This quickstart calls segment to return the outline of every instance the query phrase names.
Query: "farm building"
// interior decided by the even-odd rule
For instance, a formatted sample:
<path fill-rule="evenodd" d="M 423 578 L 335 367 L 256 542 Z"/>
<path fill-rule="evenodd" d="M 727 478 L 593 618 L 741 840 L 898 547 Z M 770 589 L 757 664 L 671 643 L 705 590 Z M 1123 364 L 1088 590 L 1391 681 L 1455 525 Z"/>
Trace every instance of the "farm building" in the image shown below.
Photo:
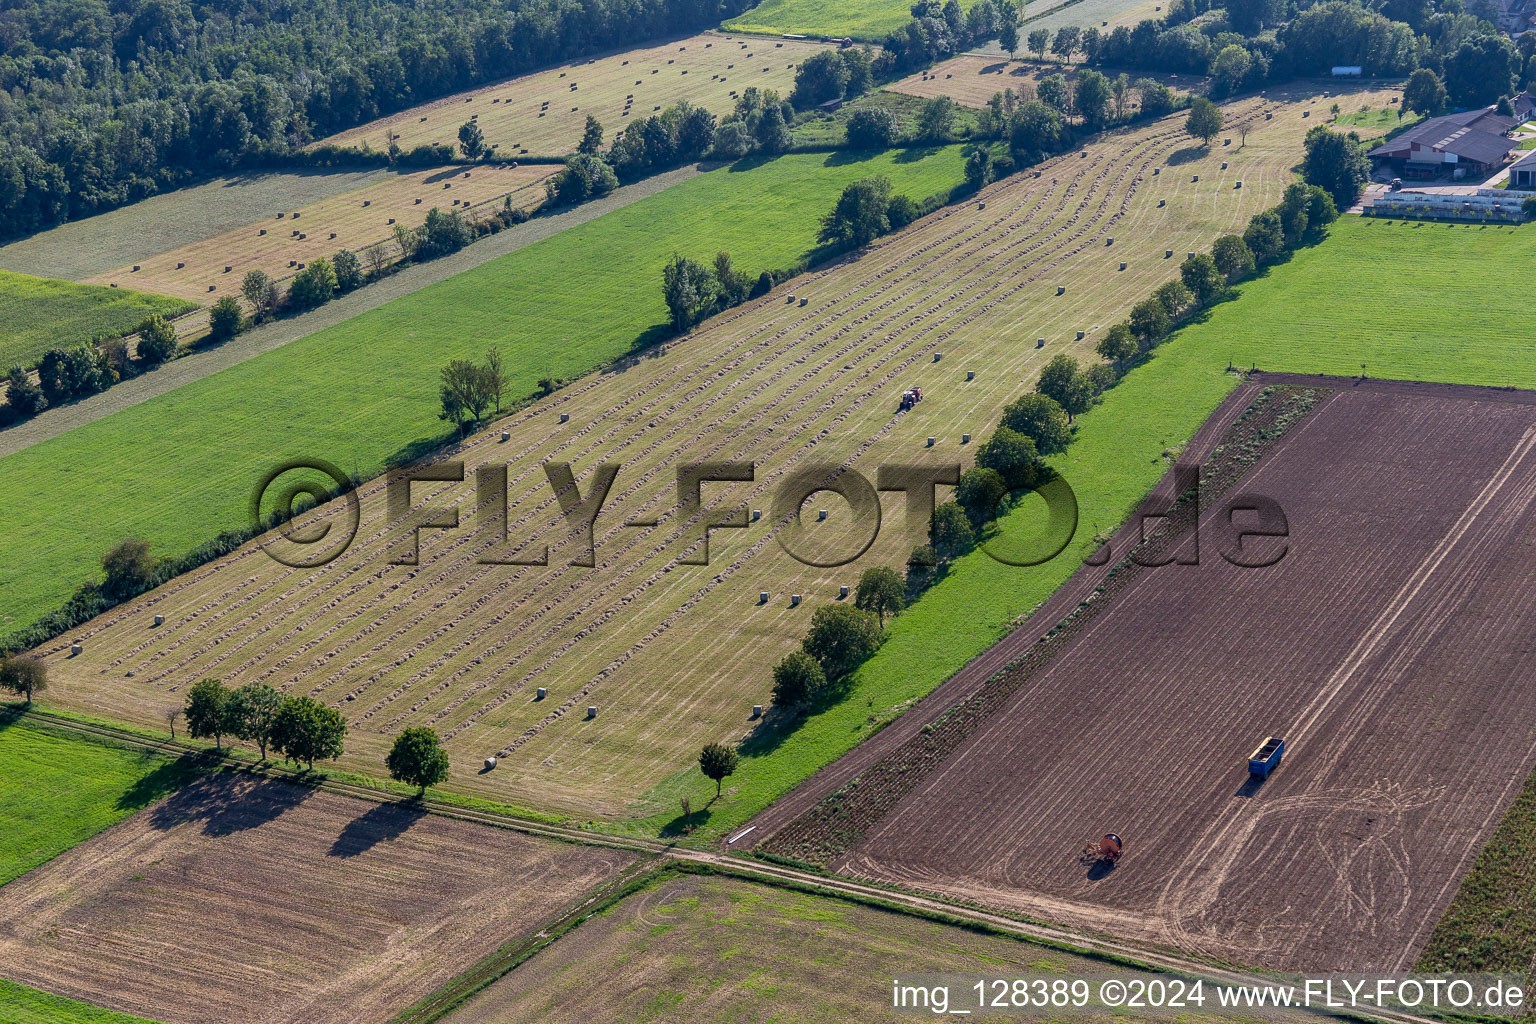
<path fill-rule="evenodd" d="M 1367 204 L 1363 211 L 1367 216 L 1416 218 L 1465 221 L 1481 223 L 1520 223 L 1523 219 L 1520 197 L 1501 189 L 1478 189 L 1474 195 L 1444 194 L 1404 191 L 1388 193 Z"/>
<path fill-rule="evenodd" d="M 1509 169 L 1509 176 L 1508 187 L 1512 189 L 1536 189 L 1536 149 L 1519 158 Z"/>
<path fill-rule="evenodd" d="M 1514 99 L 1515 116 L 1499 115 L 1493 105 L 1426 120 L 1370 151 L 1369 155 L 1378 170 L 1386 165 L 1402 177 L 1433 178 L 1447 176 L 1457 179 L 1490 175 L 1508 160 L 1513 143 L 1506 133 L 1530 115 L 1533 103 L 1528 95 L 1522 94 Z"/>

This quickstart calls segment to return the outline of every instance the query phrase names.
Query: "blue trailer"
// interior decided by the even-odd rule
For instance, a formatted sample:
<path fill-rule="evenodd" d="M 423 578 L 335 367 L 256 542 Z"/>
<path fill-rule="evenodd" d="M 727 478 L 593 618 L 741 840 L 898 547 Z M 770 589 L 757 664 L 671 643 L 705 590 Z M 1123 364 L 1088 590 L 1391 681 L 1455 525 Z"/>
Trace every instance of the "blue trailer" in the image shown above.
<path fill-rule="evenodd" d="M 1283 738 L 1273 736 L 1266 739 L 1249 757 L 1248 768 L 1251 775 L 1265 778 L 1279 765 L 1285 748 L 1285 742 Z"/>

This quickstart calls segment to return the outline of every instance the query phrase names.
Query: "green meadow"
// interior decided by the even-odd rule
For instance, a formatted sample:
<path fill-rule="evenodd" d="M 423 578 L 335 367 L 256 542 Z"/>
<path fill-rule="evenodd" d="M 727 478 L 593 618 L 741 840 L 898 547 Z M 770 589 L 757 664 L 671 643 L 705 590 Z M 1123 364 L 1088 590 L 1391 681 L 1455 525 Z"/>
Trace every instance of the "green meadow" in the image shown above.
<path fill-rule="evenodd" d="M 115 1012 L 61 996 L 57 996 L 0 979 L 0 1019 L 7 1024 L 155 1024 L 145 1019 Z"/>
<path fill-rule="evenodd" d="M 1475 302 L 1467 301 L 1467 281 L 1499 280 L 1536 258 L 1536 228 L 1456 226 L 1381 221 L 1342 217 L 1324 242 L 1296 253 L 1290 261 L 1241 286 L 1238 296 L 1175 334 L 1077 421 L 1076 441 L 1051 463 L 1073 486 L 1080 510 L 1076 539 L 1058 558 L 1027 570 L 1002 565 L 978 550 L 958 559 L 947 576 L 892 622 L 883 648 L 859 670 L 852 697 L 812 717 L 775 747 L 748 753 L 730 781 L 736 792 L 710 804 L 715 790 L 694 767 L 679 773 L 648 796 L 656 814 L 632 824 L 637 831 L 657 832 L 673 818 L 680 795 L 709 812 L 696 838 L 705 842 L 734 829 L 805 778 L 861 741 L 1000 639 L 1018 619 L 1040 605 L 1073 573 L 1097 533 L 1115 530 L 1167 469 L 1166 451 L 1179 449 L 1238 382 L 1227 366 L 1350 376 L 1365 367 L 1371 376 L 1536 388 L 1536 362 L 1527 357 L 1530 345 L 1520 327 L 1527 302 L 1518 288 L 1481 288 Z M 1003 532 L 1024 535 L 1039 509 L 1027 502 L 1001 523 Z M 1407 288 L 1404 267 L 1414 267 L 1412 286 Z"/>
<path fill-rule="evenodd" d="M 362 478 L 376 475 L 390 458 L 406 457 L 446 439 L 438 413 L 439 369 L 452 358 L 479 358 L 491 346 L 499 346 L 509 373 L 509 395 L 531 394 L 541 378 L 570 378 L 665 335 L 666 311 L 661 292 L 661 268 L 675 252 L 707 260 L 723 249 L 749 274 L 793 264 L 815 249 L 819 221 L 847 182 L 881 174 L 914 200 L 949 190 L 963 178 L 962 146 L 858 156 L 845 153 L 794 155 L 715 170 L 293 343 L 0 460 L 0 634 L 33 621 L 62 602 L 80 583 L 97 575 L 97 560 L 107 547 L 128 535 L 145 537 L 162 557 L 185 552 L 224 530 L 247 525 L 250 492 L 267 469 L 285 458 L 322 458 Z"/>
<path fill-rule="evenodd" d="M 838 0 L 834 4 L 821 0 L 764 0 L 764 2 L 723 24 L 724 30 L 768 34 L 800 34 L 814 36 L 850 37 L 863 41 L 880 42 L 893 30 L 903 27 L 911 18 L 911 4 L 905 0 Z M 961 7 L 969 7 L 970 3 L 966 0 Z"/>
<path fill-rule="evenodd" d="M 48 349 L 72 347 L 105 336 L 119 336 L 134 330 L 145 318 L 156 313 L 169 317 L 194 309 L 196 304 L 185 300 L 132 291 L 30 276 L 0 270 L 0 372 L 16 364 L 30 366 Z"/>

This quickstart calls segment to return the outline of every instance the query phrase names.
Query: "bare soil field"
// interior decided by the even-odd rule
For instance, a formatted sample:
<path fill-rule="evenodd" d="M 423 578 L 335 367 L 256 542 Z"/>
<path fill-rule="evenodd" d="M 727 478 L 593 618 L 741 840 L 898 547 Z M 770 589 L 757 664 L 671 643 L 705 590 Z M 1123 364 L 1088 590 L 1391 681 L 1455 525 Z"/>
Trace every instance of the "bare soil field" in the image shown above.
<path fill-rule="evenodd" d="M 210 304 L 225 295 L 238 295 L 244 273 L 260 268 L 279 281 L 292 277 L 304 263 L 345 248 L 358 252 L 376 243 L 385 243 L 391 262 L 400 255 L 393 239 L 394 226 L 418 227 L 433 206 L 471 216 L 479 209 L 499 209 L 504 197 L 510 195 L 513 205 L 529 210 L 544 199 L 543 181 L 558 168 L 549 165 L 503 165 L 447 166 L 389 175 L 356 189 L 295 208 L 279 208 L 243 226 L 215 234 L 88 278 L 88 283 L 136 288 Z"/>
<path fill-rule="evenodd" d="M 500 156 L 511 158 L 524 154 L 556 156 L 574 152 L 581 141 L 587 115 L 595 116 L 605 129 L 605 144 L 633 118 L 644 117 L 684 100 L 720 116 L 732 111 L 739 93 L 746 88 L 774 89 L 787 98 L 794 81 L 794 67 L 826 44 L 804 40 L 746 37 L 707 32 L 693 37 L 562 66 L 456 94 L 402 111 L 315 143 L 387 150 L 392 141 L 405 150 L 428 144 L 458 145 L 458 130 L 472 117 Z"/>
<path fill-rule="evenodd" d="M 197 782 L 0 889 L 0 955 L 8 978 L 44 990 L 172 1024 L 302 1024 L 382 1022 L 503 944 L 535 930 L 634 859 L 628 852 L 559 843 L 422 813 L 402 804 L 374 804 L 269 780 L 223 775 Z"/>
<path fill-rule="evenodd" d="M 853 754 L 791 797 L 806 813 L 777 829 L 763 848 L 823 859 L 840 870 L 1229 960 L 1290 969 L 1405 970 L 1414 962 L 1460 880 L 1536 761 L 1531 729 L 1536 697 L 1522 654 L 1536 615 L 1516 598 L 1536 579 L 1536 551 L 1528 541 L 1536 499 L 1536 396 L 1526 392 L 1332 379 L 1263 377 L 1311 396 L 1288 422 L 1255 414 L 1237 420 L 1206 464 L 1198 542 L 1182 530 L 1149 552 L 1174 560 L 1158 568 L 1084 568 L 1085 603 L 1030 627 L 1020 659 L 1001 675 Z M 1280 561 L 1263 568 L 1241 568 L 1223 555 L 1224 492 L 1269 497 L 1284 511 L 1287 538 L 1248 538 L 1241 550 Z M 1124 838 L 1126 854 L 1114 869 L 1088 868 L 1076 861 L 1081 844 L 1111 830 Z M 1267 781 L 1249 780 L 1246 755 L 1271 734 L 1286 738 L 1285 760 Z M 1238 390 L 1216 417 L 1228 422 L 1256 396 L 1253 387 Z M 1252 512 L 1230 520 L 1252 529 Z"/>
<path fill-rule="evenodd" d="M 934 1011 L 900 1015 L 891 1008 L 891 980 L 922 972 L 1049 975 L 1065 978 L 1109 972 L 1108 964 L 1003 936 L 987 934 L 832 898 L 721 877 L 681 876 L 639 892 L 587 921 L 445 1018 L 445 1024 L 506 1024 L 536 1020 L 550 1024 L 653 1020 L 697 1024 L 754 1021 L 796 1022 L 934 1020 Z M 1135 1022 L 1135 1016 L 1072 1015 L 1074 1020 Z M 1181 1015 L 1180 1020 L 1196 1024 L 1205 1017 Z"/>
<path fill-rule="evenodd" d="M 1042 79 L 1051 75 L 1072 75 L 1082 66 L 1030 60 L 1012 60 L 976 53 L 966 53 L 887 85 L 887 90 L 925 98 L 948 96 L 957 103 L 978 109 L 985 106 L 994 94 L 1010 88 L 1033 98 Z M 1133 80 L 1145 77 L 1156 79 L 1181 92 L 1203 94 L 1208 90 L 1209 81 L 1198 75 L 1130 73 Z M 1113 77 L 1115 73 L 1112 69 L 1092 69 L 1103 71 Z"/>
<path fill-rule="evenodd" d="M 465 462 L 464 483 L 416 484 L 411 499 L 424 507 L 459 506 L 463 529 L 423 531 L 418 565 L 405 565 L 414 534 L 387 521 L 384 481 L 361 487 L 358 537 L 339 555 L 339 533 L 300 555 L 338 556 L 318 569 L 284 568 L 267 554 L 266 538 L 118 608 L 44 648 L 55 702 L 155 726 L 198 678 L 267 682 L 344 708 L 353 729 L 345 765 L 376 773 L 389 740 L 407 724 L 436 727 L 456 756 L 452 788 L 561 812 L 618 818 L 656 814 L 677 802 L 647 794 L 693 762 L 703 742 L 753 735 L 752 704 L 769 704 L 770 666 L 803 637 L 810 615 L 872 564 L 900 565 L 927 527 L 890 493 L 878 530 L 827 491 L 808 501 L 799 542 L 788 532 L 797 515 L 774 507 L 775 494 L 794 474 L 815 466 L 852 467 L 873 481 L 881 464 L 963 465 L 1006 403 L 1026 389 L 1045 362 L 1062 351 L 1088 356 L 1104 330 L 1157 285 L 1175 276 L 1178 261 L 1277 200 L 1300 153 L 1304 103 L 1248 99 L 1227 109 L 1228 121 L 1253 125 L 1246 144 L 1193 146 L 1179 116 L 1118 133 L 986 190 L 878 243 L 867 253 L 804 277 L 606 373 L 562 389 L 444 455 Z M 761 510 L 748 527 L 711 532 L 706 566 L 680 560 L 701 557 L 698 514 L 679 515 L 677 467 L 688 460 L 754 461 L 754 482 L 704 484 L 704 508 Z M 584 496 L 601 462 L 621 465 L 596 526 L 590 567 L 583 531 L 566 523 L 543 464 L 568 461 Z M 477 495 L 476 472 L 506 466 L 508 515 Z M 823 569 L 795 560 L 786 544 L 819 563 L 849 559 L 872 533 L 867 553 L 848 564 Z M 912 413 L 897 413 L 900 391 L 919 384 L 928 396 Z M 347 513 L 336 503 L 314 514 L 340 524 Z M 488 564 L 537 557 L 548 547 L 548 565 Z M 481 757 L 502 759 L 494 773 L 476 774 Z"/>

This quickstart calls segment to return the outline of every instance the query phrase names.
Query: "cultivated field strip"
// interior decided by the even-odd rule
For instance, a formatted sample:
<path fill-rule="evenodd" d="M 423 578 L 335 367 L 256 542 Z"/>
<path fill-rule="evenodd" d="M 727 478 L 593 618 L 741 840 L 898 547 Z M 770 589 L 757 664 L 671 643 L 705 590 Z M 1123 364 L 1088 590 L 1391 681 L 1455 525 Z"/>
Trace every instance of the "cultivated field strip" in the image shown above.
<path fill-rule="evenodd" d="M 343 707 L 354 726 L 352 764 L 373 764 L 392 734 L 408 724 L 433 724 L 456 752 L 454 786 L 561 809 L 620 816 L 653 786 L 686 764 L 702 740 L 744 733 L 750 704 L 767 703 L 768 667 L 804 632 L 809 608 L 829 600 L 867 564 L 900 564 L 918 537 L 907 534 L 901 497 L 888 497 L 883 526 L 865 558 L 841 569 L 812 569 L 793 560 L 779 546 L 791 516 L 775 514 L 772 494 L 783 479 L 815 463 L 831 476 L 893 462 L 964 463 L 963 430 L 979 440 L 1044 362 L 1059 351 L 1089 352 L 1107 326 L 1176 270 L 1177 261 L 1278 198 L 1306 127 L 1298 105 L 1255 98 L 1228 108 L 1228 122 L 1252 125 L 1247 146 L 1192 147 L 1178 117 L 1114 135 L 989 189 L 847 259 L 712 321 L 688 338 L 548 397 L 444 455 L 466 462 L 466 482 L 415 485 L 416 507 L 457 505 L 461 529 L 422 532 L 420 566 L 389 564 L 410 547 L 410 530 L 385 523 L 383 481 L 361 487 L 362 527 L 346 552 L 319 570 L 283 569 L 253 544 L 106 615 L 49 647 L 63 701 L 153 721 L 192 681 L 213 675 L 235 683 L 257 679 Z M 600 462 L 622 466 L 594 528 L 595 566 L 570 565 L 584 547 L 541 468 L 551 460 L 571 463 L 578 492 L 585 496 Z M 754 482 L 706 485 L 701 513 L 678 520 L 676 470 L 684 461 L 754 461 Z M 807 543 L 846 551 L 869 526 L 851 523 L 846 503 L 829 493 L 806 504 Z M 507 465 L 506 543 L 476 530 L 491 517 L 475 493 L 476 466 Z M 761 522 L 710 534 L 708 567 L 679 564 L 679 556 L 699 549 L 699 516 L 739 507 L 763 510 Z M 547 545 L 548 566 L 480 564 L 487 553 L 524 558 Z M 898 392 L 917 383 L 928 397 L 913 413 L 896 414 Z M 503 758 L 494 774 L 472 774 L 480 756 Z M 65 658 L 72 641 L 84 642 L 84 654 Z M 339 522 L 339 506 L 312 515 Z"/>
<path fill-rule="evenodd" d="M 1520 650 L 1534 616 L 1508 599 L 1536 575 L 1522 538 L 1536 517 L 1536 408 L 1482 393 L 1410 395 L 1366 384 L 1323 402 L 1242 480 L 1241 490 L 1278 500 L 1289 520 L 1288 553 L 1277 566 L 1239 569 L 1217 555 L 1211 532 L 1221 506 L 1206 507 L 1200 565 L 1167 567 L 1142 573 L 858 840 L 836 867 L 869 877 L 1213 956 L 1284 968 L 1403 971 L 1412 963 L 1465 871 L 1536 760 L 1528 723 L 1536 705 Z M 1111 829 L 1126 838 L 1126 856 L 1111 873 L 1088 871 L 1074 859 L 1079 843 Z M 1289 749 L 1277 774 L 1261 786 L 1246 781 L 1245 755 L 1268 735 L 1285 735 Z"/>
<path fill-rule="evenodd" d="M 247 271 L 261 269 L 280 282 L 291 278 L 302 264 L 347 248 L 360 253 L 369 246 L 384 243 L 391 263 L 400 254 L 393 240 L 394 227 L 416 228 L 434 206 L 470 217 L 499 210 L 508 198 L 515 208 L 532 209 L 545 199 L 544 182 L 558 167 L 512 163 L 428 168 L 390 175 L 361 187 L 293 209 L 277 209 L 262 219 L 91 277 L 89 283 L 149 290 L 209 304 L 228 294 L 239 298 L 241 281 Z"/>
<path fill-rule="evenodd" d="M 746 38 L 708 32 L 668 43 L 567 64 L 446 97 L 390 115 L 314 143 L 388 150 L 391 142 L 406 150 L 433 143 L 457 147 L 459 126 L 472 118 L 501 157 L 513 158 L 525 154 L 558 156 L 574 152 L 581 140 L 587 115 L 595 116 L 606 130 L 606 143 L 630 121 L 685 100 L 720 117 L 731 112 L 741 91 L 749 87 L 775 90 L 785 98 L 793 88 L 796 65 L 827 45 L 811 40 Z"/>

